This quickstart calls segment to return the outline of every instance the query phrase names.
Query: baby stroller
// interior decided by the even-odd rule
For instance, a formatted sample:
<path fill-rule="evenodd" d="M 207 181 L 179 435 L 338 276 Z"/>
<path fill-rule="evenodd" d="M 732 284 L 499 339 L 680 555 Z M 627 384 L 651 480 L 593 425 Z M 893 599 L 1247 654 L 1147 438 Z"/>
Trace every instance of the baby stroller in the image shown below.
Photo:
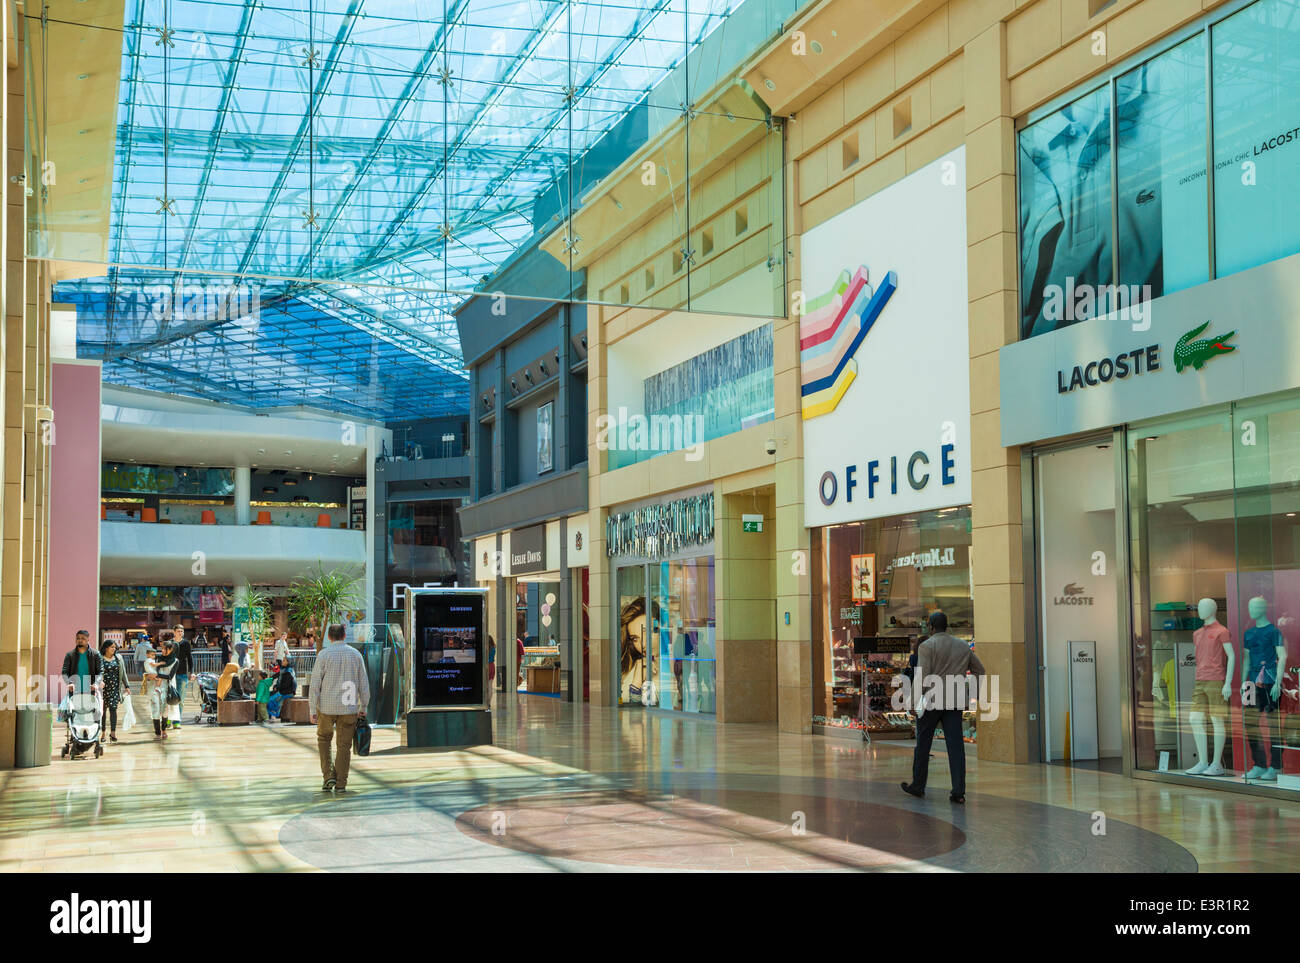
<path fill-rule="evenodd" d="M 62 757 L 76 759 L 86 751 L 93 748 L 95 759 L 103 755 L 103 747 L 101 743 L 102 711 L 98 692 L 71 694 L 65 702 L 61 713 L 67 723 L 67 740 L 61 752 Z"/>
<path fill-rule="evenodd" d="M 197 722 L 216 725 L 218 708 L 217 687 L 218 677 L 212 673 L 198 673 L 193 677 L 199 693 L 201 704 Z"/>

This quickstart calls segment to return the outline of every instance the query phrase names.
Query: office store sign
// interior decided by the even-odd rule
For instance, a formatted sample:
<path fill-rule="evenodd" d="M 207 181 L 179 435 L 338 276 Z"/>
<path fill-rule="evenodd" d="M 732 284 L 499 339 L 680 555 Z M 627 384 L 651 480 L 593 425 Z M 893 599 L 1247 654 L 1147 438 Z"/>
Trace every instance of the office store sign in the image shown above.
<path fill-rule="evenodd" d="M 805 520 L 809 528 L 970 503 L 971 482 L 969 455 L 970 410 L 964 148 L 959 148 L 803 234 L 801 250 L 806 301 L 800 314 L 800 348 L 805 484 Z"/>
<path fill-rule="evenodd" d="M 1192 410 L 1300 387 L 1300 254 L 1154 299 L 1148 307 L 1149 324 L 1136 331 L 1131 322 L 1111 316 L 1091 319 L 1004 347 L 1000 350 L 1002 444 L 1010 447 Z"/>

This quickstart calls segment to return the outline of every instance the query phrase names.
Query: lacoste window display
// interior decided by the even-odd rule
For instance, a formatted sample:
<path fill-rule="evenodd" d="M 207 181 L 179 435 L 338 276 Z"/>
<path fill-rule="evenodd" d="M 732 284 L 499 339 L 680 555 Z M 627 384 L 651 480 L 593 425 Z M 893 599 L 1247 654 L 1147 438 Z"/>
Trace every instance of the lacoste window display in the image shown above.
<path fill-rule="evenodd" d="M 1286 670 L 1286 648 L 1281 632 L 1268 618 L 1268 604 L 1265 598 L 1257 596 L 1249 600 L 1248 612 L 1255 625 L 1245 632 L 1243 641 L 1242 696 L 1245 730 L 1254 765 L 1246 774 L 1247 781 L 1276 782 L 1281 766 L 1281 729 L 1277 712 Z"/>
<path fill-rule="evenodd" d="M 1212 598 L 1202 598 L 1198 604 L 1198 615 L 1204 624 L 1194 632 L 1193 639 L 1196 673 L 1188 720 L 1195 743 L 1196 763 L 1185 771 L 1190 775 L 1223 776 L 1229 772 L 1221 765 L 1227 738 L 1227 721 L 1235 656 L 1228 629 L 1217 620 L 1217 603 Z M 1214 733 L 1213 757 L 1208 755 L 1208 737 L 1205 723 L 1206 715 L 1210 719 Z"/>

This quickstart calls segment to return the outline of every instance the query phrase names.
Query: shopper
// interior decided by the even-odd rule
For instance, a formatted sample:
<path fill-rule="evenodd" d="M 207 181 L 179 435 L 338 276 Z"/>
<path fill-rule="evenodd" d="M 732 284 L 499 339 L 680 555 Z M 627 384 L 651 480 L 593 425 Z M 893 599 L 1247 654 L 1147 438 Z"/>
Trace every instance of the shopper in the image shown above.
<path fill-rule="evenodd" d="M 985 674 L 985 668 L 968 644 L 947 633 L 948 621 L 945 613 L 936 610 L 929 617 L 930 637 L 917 649 L 918 663 L 911 689 L 917 716 L 917 744 L 914 751 L 912 782 L 900 784 L 904 792 L 917 797 L 923 797 L 928 775 L 929 757 L 935 729 L 942 724 L 952 783 L 950 798 L 953 803 L 965 803 L 965 749 L 962 733 L 962 713 L 969 707 L 968 670 L 977 678 Z"/>
<path fill-rule="evenodd" d="M 134 658 L 138 668 L 143 672 L 143 667 L 150 653 L 150 645 L 147 636 L 143 634 L 138 637 L 134 652 Z"/>
<path fill-rule="evenodd" d="M 493 636 L 489 634 L 488 641 L 488 686 L 487 701 L 490 706 L 492 702 L 494 689 L 494 681 L 496 673 L 496 644 Z"/>
<path fill-rule="evenodd" d="M 103 663 L 104 687 L 104 710 L 109 722 L 109 742 L 118 742 L 115 734 L 118 721 L 117 708 L 124 701 L 124 697 L 130 693 L 127 676 L 125 660 L 117 651 L 116 643 L 111 640 L 104 642 L 101 652 Z"/>
<path fill-rule="evenodd" d="M 516 643 L 516 654 L 517 658 L 516 662 L 517 676 L 516 682 L 517 686 L 523 686 L 525 679 L 525 670 L 524 666 L 525 652 L 525 647 L 523 639 L 517 636 Z"/>
<path fill-rule="evenodd" d="M 168 706 L 167 701 L 168 688 L 175 674 L 178 663 L 173 640 L 167 637 L 162 644 L 163 654 L 149 658 L 146 664 L 146 690 L 149 696 L 149 708 L 154 727 L 155 737 L 163 740 L 167 739 Z"/>
<path fill-rule="evenodd" d="M 278 720 L 282 719 L 284 704 L 296 695 L 296 676 L 291 666 L 287 663 L 278 664 L 278 671 L 275 677 L 276 683 L 271 701 L 268 708 L 271 717 Z"/>
<path fill-rule="evenodd" d="M 248 644 L 242 633 L 234 645 L 237 663 L 241 669 L 245 667 L 248 647 Z"/>
<path fill-rule="evenodd" d="M 287 665 L 289 661 L 289 647 L 287 634 L 282 633 L 276 641 L 274 647 L 274 659 L 282 665 Z"/>
<path fill-rule="evenodd" d="M 178 662 L 176 676 L 176 684 L 182 701 L 175 706 L 176 714 L 170 726 L 174 729 L 180 729 L 183 713 L 183 708 L 187 685 L 191 673 L 192 663 L 191 644 L 185 637 L 185 629 L 183 625 L 177 624 L 173 629 L 173 638 Z"/>
<path fill-rule="evenodd" d="M 317 738 L 323 782 L 322 792 L 346 793 L 353 739 L 358 717 L 364 718 L 370 695 L 365 664 L 359 652 L 344 642 L 346 628 L 339 623 L 328 627 L 328 643 L 316 658 L 311 677 L 309 696 L 309 718 L 317 727 Z M 334 761 L 330 760 L 330 742 L 337 735 L 337 743 Z"/>
<path fill-rule="evenodd" d="M 89 646 L 89 632 L 83 629 L 76 632 L 74 648 L 66 654 L 62 667 L 62 678 L 67 687 L 67 694 L 86 694 L 99 687 L 102 681 L 103 669 L 103 661 L 100 654 Z"/>
<path fill-rule="evenodd" d="M 231 643 L 229 633 L 223 631 L 220 640 L 220 660 L 222 665 L 225 666 L 231 662 Z"/>
<path fill-rule="evenodd" d="M 229 662 L 224 667 L 217 684 L 217 695 L 218 701 L 234 701 L 244 698 L 242 687 L 239 680 L 239 668 L 234 662 Z"/>

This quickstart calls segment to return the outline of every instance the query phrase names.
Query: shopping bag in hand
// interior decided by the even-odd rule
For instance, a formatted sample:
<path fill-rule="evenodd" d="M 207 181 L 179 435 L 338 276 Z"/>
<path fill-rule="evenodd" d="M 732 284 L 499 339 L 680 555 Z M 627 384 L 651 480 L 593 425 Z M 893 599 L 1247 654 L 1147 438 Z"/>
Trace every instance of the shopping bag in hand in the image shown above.
<path fill-rule="evenodd" d="M 363 717 L 358 716 L 354 736 L 354 747 L 357 754 L 363 756 L 368 756 L 371 744 L 371 728 L 367 720 Z"/>
<path fill-rule="evenodd" d="M 136 723 L 136 718 L 133 707 L 131 698 L 128 694 L 124 700 L 124 711 L 122 719 L 119 724 L 119 728 L 123 731 L 129 731 Z"/>

